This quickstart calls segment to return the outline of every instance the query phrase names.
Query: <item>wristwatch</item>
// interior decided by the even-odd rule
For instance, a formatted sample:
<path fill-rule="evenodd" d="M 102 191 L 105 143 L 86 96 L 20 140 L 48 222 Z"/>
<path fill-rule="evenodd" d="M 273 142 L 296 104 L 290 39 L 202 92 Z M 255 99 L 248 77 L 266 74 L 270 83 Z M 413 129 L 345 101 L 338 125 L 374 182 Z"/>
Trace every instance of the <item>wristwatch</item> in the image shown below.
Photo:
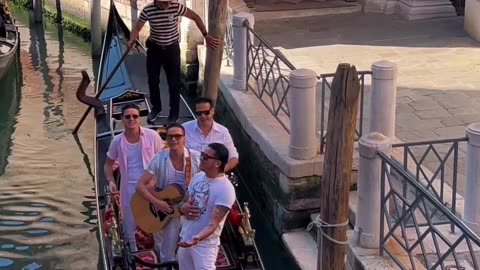
<path fill-rule="evenodd" d="M 206 37 L 208 34 L 208 32 L 205 32 L 201 34 L 204 36 L 202 37 Z"/>

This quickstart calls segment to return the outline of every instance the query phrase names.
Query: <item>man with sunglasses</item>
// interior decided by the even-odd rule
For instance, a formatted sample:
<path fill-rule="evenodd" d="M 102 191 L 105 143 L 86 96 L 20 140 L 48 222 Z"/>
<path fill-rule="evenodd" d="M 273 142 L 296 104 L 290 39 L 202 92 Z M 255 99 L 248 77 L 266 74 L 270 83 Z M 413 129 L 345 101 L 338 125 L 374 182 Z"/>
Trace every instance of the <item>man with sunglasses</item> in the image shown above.
<path fill-rule="evenodd" d="M 132 250 L 136 250 L 135 232 L 136 224 L 131 211 L 130 204 L 131 199 L 135 191 L 135 185 L 150 161 L 156 153 L 162 150 L 163 146 L 163 141 L 156 131 L 146 128 L 140 127 L 140 108 L 134 104 L 126 104 L 122 109 L 122 123 L 125 129 L 122 133 L 114 137 L 107 153 L 107 158 L 104 167 L 104 173 L 109 185 L 109 189 L 111 193 L 119 193 L 114 180 L 113 169 L 116 160 L 120 170 L 121 179 L 120 184 L 120 204 L 122 215 L 122 230 L 126 240 L 128 241 Z"/>
<path fill-rule="evenodd" d="M 184 123 L 183 125 L 186 131 L 186 144 L 187 148 L 196 150 L 201 152 L 211 143 L 222 143 L 228 150 L 228 161 L 225 167 L 225 172 L 231 171 L 238 163 L 238 153 L 235 147 L 231 136 L 227 128 L 220 124 L 214 121 L 215 109 L 213 105 L 213 101 L 211 99 L 204 97 L 200 97 L 195 102 L 195 112 L 197 119 Z"/>
<path fill-rule="evenodd" d="M 151 161 L 138 182 L 136 189 L 138 193 L 155 206 L 156 209 L 166 214 L 171 213 L 173 207 L 166 202 L 158 199 L 149 192 L 149 188 L 153 180 L 157 188 L 162 189 L 171 184 L 179 184 L 185 191 L 192 176 L 199 172 L 200 154 L 198 151 L 188 149 L 184 146 L 185 142 L 185 131 L 182 125 L 176 123 L 172 123 L 167 126 L 167 139 L 169 148 L 163 150 L 156 155 Z M 170 261 L 174 260 L 177 243 L 181 225 L 179 217 L 171 220 L 162 231 L 153 234 L 155 243 L 155 248 L 159 256 L 161 262 Z"/>
<path fill-rule="evenodd" d="M 211 143 L 201 154 L 200 168 L 202 172 L 195 175 L 192 180 L 183 202 L 180 207 L 180 212 L 188 219 L 183 225 L 180 233 L 180 237 L 178 253 L 179 270 L 214 270 L 220 242 L 220 236 L 228 213 L 236 198 L 235 190 L 232 184 L 226 177 L 224 173 L 228 160 L 229 155 L 228 150 L 225 146 L 219 143 Z"/>
<path fill-rule="evenodd" d="M 155 0 L 146 5 L 141 12 L 138 21 L 131 32 L 129 44 L 130 47 L 134 46 L 141 30 L 148 20 L 150 28 L 150 33 L 146 42 L 147 52 L 147 59 L 146 63 L 150 96 L 150 100 L 153 106 L 151 113 L 147 117 L 147 121 L 154 121 L 161 113 L 162 109 L 162 105 L 159 85 L 161 68 L 163 67 L 166 75 L 168 84 L 170 101 L 169 100 L 170 110 L 167 122 L 175 122 L 179 116 L 180 92 L 181 83 L 180 76 L 180 60 L 179 33 L 178 21 L 180 17 L 184 16 L 194 21 L 200 31 L 205 39 L 206 45 L 215 50 L 219 45 L 219 40 L 208 34 L 207 30 L 199 15 L 190 9 L 181 4 L 176 1 L 168 0 Z"/>

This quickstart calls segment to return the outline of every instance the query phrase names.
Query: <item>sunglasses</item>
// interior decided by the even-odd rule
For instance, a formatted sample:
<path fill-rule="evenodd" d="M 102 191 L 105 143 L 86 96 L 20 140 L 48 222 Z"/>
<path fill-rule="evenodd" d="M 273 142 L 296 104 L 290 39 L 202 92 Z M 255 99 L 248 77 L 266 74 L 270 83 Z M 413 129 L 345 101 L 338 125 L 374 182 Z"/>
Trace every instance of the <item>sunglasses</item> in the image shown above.
<path fill-rule="evenodd" d="M 131 118 L 135 119 L 135 120 L 139 118 L 139 115 L 131 115 L 127 114 L 129 115 L 124 115 L 123 117 L 128 120 L 132 119 Z"/>
<path fill-rule="evenodd" d="M 174 140 L 179 140 L 185 135 L 181 134 L 167 134 L 166 137 L 167 140 L 171 140 L 176 139 Z"/>
<path fill-rule="evenodd" d="M 209 115 L 211 110 L 206 110 L 204 111 L 197 111 L 194 113 L 198 116 L 202 116 L 203 115 L 207 116 Z"/>
<path fill-rule="evenodd" d="M 211 159 L 218 160 L 218 158 L 210 156 L 207 154 L 203 152 L 201 152 L 200 158 L 205 161 L 208 161 L 206 160 Z"/>

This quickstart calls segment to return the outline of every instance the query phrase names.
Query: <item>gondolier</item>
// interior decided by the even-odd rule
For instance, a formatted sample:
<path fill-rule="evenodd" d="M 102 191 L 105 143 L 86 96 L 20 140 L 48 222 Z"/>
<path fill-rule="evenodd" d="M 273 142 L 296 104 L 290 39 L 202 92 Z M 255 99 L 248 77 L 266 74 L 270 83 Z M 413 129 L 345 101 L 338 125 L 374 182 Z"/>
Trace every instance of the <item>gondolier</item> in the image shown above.
<path fill-rule="evenodd" d="M 180 80 L 180 55 L 178 21 L 179 16 L 184 16 L 194 21 L 204 37 L 207 45 L 214 49 L 218 47 L 219 41 L 208 33 L 203 22 L 198 14 L 181 4 L 170 0 L 155 0 L 151 3 L 146 5 L 143 9 L 136 24 L 131 33 L 129 45 L 131 47 L 135 45 L 140 31 L 148 20 L 150 27 L 150 34 L 146 42 L 147 52 L 147 69 L 150 98 L 153 107 L 147 118 L 148 121 L 153 121 L 162 113 L 162 105 L 159 85 L 160 79 L 160 73 L 162 66 L 166 74 L 169 90 L 170 102 L 169 100 L 170 109 L 167 123 L 175 122 L 178 118 L 179 114 L 180 94 L 181 81 Z"/>

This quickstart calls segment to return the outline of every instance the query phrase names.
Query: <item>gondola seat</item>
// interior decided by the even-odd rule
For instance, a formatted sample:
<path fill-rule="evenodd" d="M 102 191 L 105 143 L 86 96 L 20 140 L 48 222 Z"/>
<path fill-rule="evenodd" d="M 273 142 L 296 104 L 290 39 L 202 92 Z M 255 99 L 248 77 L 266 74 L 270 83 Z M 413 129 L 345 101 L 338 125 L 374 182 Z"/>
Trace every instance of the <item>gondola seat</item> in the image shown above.
<path fill-rule="evenodd" d="M 152 264 L 156 264 L 160 263 L 160 262 L 156 253 L 154 250 L 150 249 L 151 250 L 143 250 L 133 253 L 133 257 L 134 256 L 144 262 Z M 153 268 L 141 265 L 138 263 L 135 264 L 135 269 L 138 270 L 149 270 Z"/>

